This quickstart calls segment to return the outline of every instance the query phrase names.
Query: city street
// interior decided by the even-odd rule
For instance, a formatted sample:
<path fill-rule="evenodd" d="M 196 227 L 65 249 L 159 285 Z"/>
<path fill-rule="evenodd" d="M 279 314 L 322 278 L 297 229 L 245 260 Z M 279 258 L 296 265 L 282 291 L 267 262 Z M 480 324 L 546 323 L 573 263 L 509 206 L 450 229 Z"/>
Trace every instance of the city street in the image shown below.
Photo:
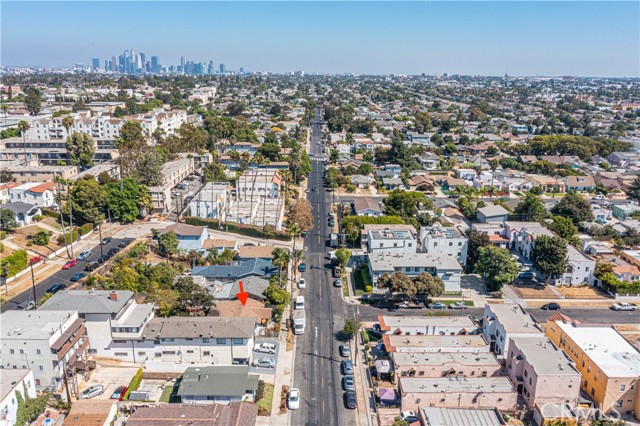
<path fill-rule="evenodd" d="M 312 163 L 312 171 L 308 181 L 309 192 L 308 197 L 312 205 L 315 225 L 304 240 L 304 252 L 307 271 L 303 275 L 307 281 L 307 288 L 300 293 L 307 299 L 306 308 L 307 321 L 305 333 L 297 338 L 293 386 L 300 389 L 302 397 L 301 409 L 292 412 L 290 425 L 356 425 L 353 412 L 344 407 L 339 366 L 341 359 L 338 353 L 339 342 L 335 338 L 337 332 L 341 330 L 346 316 L 347 308 L 341 297 L 341 289 L 333 287 L 329 269 L 324 258 L 328 233 L 327 216 L 330 210 L 329 196 L 323 185 L 323 162 L 316 158 Z M 316 142 L 321 140 L 321 123 L 317 112 L 311 135 L 311 156 L 319 156 L 322 148 Z"/>

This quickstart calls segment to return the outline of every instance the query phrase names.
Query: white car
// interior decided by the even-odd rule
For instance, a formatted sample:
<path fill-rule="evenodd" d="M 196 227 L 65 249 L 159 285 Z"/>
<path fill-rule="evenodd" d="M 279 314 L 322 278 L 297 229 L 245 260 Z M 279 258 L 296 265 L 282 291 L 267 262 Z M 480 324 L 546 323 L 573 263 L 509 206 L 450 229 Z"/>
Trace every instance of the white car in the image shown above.
<path fill-rule="evenodd" d="M 402 413 L 401 411 L 400 419 L 405 421 L 411 424 L 411 423 L 419 421 L 419 419 L 415 411 L 403 411 Z"/>
<path fill-rule="evenodd" d="M 616 311 L 635 311 L 638 307 L 634 304 L 625 302 L 622 302 L 618 303 L 614 303 L 610 308 Z"/>
<path fill-rule="evenodd" d="M 78 394 L 77 398 L 80 399 L 90 399 L 100 395 L 104 392 L 104 388 L 103 385 L 99 384 L 98 385 L 94 385 L 87 388 Z"/>
<path fill-rule="evenodd" d="M 306 288 L 306 282 L 304 278 L 301 278 L 298 283 L 298 287 L 299 289 L 303 289 Z"/>
<path fill-rule="evenodd" d="M 276 354 L 276 343 L 263 342 L 255 345 L 253 350 L 256 352 L 272 354 Z"/>
<path fill-rule="evenodd" d="M 288 409 L 292 410 L 299 409 L 300 405 L 300 393 L 299 389 L 295 388 L 293 388 L 288 392 L 287 397 L 287 403 Z"/>

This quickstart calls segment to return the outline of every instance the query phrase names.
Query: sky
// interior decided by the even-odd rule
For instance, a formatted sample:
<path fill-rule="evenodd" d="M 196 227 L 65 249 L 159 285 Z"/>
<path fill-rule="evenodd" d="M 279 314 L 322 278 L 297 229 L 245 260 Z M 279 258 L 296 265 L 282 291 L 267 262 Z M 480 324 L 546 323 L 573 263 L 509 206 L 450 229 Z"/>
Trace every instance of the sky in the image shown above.
<path fill-rule="evenodd" d="M 47 2 L 3 0 L 0 4 L 0 63 L 5 66 L 32 66 L 61 67 L 92 63 L 90 58 L 99 57 L 101 62 L 128 49 L 159 56 L 162 65 L 179 64 L 181 55 L 196 62 L 224 63 L 229 70 L 288 72 L 301 69 L 308 73 L 413 74 L 522 75 L 640 77 L 640 2 L 516 1 L 336 2 L 269 2 L 200 2 L 170 1 L 115 2 L 97 1 Z"/>

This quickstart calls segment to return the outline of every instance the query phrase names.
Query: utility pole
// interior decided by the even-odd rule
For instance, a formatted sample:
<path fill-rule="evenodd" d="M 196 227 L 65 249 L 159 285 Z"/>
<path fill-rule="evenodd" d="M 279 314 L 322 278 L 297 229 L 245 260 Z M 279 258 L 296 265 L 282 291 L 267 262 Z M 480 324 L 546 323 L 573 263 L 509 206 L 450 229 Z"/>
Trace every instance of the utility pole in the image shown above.
<path fill-rule="evenodd" d="M 99 234 L 100 242 L 99 242 L 101 257 L 104 256 L 103 249 L 102 239 L 101 228 L 101 223 L 98 224 Z"/>
<path fill-rule="evenodd" d="M 33 267 L 33 262 L 29 262 L 31 271 L 32 283 L 33 298 L 34 302 L 36 308 L 37 306 L 37 300 L 35 283 L 35 279 Z"/>

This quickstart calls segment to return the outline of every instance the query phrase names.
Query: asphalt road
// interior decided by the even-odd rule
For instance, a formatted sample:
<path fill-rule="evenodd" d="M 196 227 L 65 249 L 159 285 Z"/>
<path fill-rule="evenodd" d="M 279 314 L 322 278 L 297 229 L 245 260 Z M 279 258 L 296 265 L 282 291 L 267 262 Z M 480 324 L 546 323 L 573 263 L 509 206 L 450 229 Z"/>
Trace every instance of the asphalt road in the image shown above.
<path fill-rule="evenodd" d="M 304 241 L 304 253 L 308 271 L 303 274 L 307 282 L 307 287 L 300 292 L 306 298 L 306 326 L 305 333 L 297 337 L 296 354 L 294 372 L 294 387 L 300 388 L 302 400 L 301 408 L 291 413 L 291 425 L 355 425 L 354 411 L 344 407 L 339 366 L 341 359 L 338 352 L 339 343 L 336 339 L 336 333 L 341 330 L 348 310 L 341 297 L 341 289 L 333 287 L 329 266 L 324 258 L 327 249 L 326 242 L 330 233 L 327 222 L 327 217 L 330 210 L 329 196 L 323 185 L 323 163 L 319 160 L 312 160 L 312 173 L 308 179 L 308 187 L 316 189 L 309 192 L 308 198 L 311 203 L 314 217 L 314 228 L 310 230 Z M 322 147 L 316 143 L 322 135 L 317 112 L 311 135 L 311 156 L 319 155 Z"/>
<path fill-rule="evenodd" d="M 60 270 L 50 277 L 46 279 L 36 283 L 36 301 L 40 300 L 50 286 L 54 284 L 61 283 L 68 287 L 75 284 L 69 280 L 73 275 L 84 271 L 85 265 L 88 261 L 96 261 L 101 255 L 100 244 L 91 248 L 91 254 L 87 260 L 80 261 L 73 267 L 67 270 Z M 15 310 L 20 303 L 33 300 L 33 291 L 31 287 L 29 290 L 23 292 L 3 304 L 1 308 L 2 312 L 6 310 Z M 109 244 L 102 246 L 103 253 L 106 255 L 109 249 L 116 247 L 122 239 L 114 238 Z M 81 252 L 74 248 L 74 254 L 76 258 Z M 67 256 L 65 252 L 60 256 Z"/>

